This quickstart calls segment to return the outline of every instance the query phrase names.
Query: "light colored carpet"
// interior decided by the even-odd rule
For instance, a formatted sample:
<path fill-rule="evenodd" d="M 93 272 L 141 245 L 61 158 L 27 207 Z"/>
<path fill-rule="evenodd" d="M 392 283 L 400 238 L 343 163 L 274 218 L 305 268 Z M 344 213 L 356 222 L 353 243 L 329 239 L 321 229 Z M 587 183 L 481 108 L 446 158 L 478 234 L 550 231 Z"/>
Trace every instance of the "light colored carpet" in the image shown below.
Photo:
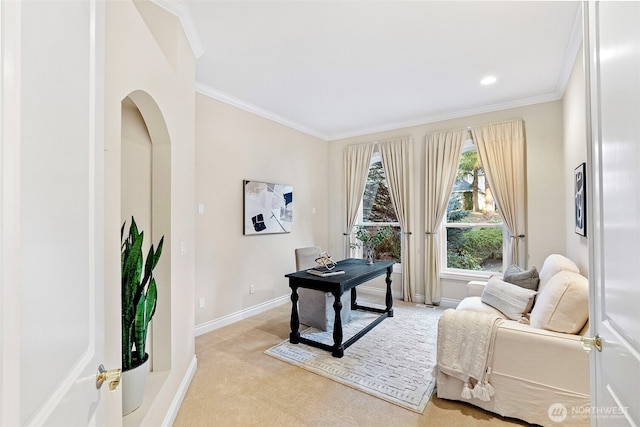
<path fill-rule="evenodd" d="M 292 344 L 286 340 L 264 352 L 267 354 L 333 380 L 418 413 L 422 413 L 432 394 L 435 384 L 433 369 L 436 363 L 437 321 L 443 311 L 421 305 L 402 307 L 394 307 L 394 316 L 384 320 L 346 350 L 342 358 L 335 358 L 329 352 L 303 344 Z M 344 342 L 377 317 L 377 314 L 358 311 L 354 311 L 350 322 L 343 327 Z M 332 332 L 325 332 L 310 328 L 301 333 L 305 337 L 328 344 L 333 344 Z"/>
<path fill-rule="evenodd" d="M 503 418 L 464 402 L 440 399 L 433 393 L 423 413 L 417 413 L 267 355 L 263 351 L 288 338 L 291 304 L 284 304 L 249 318 L 196 337 L 197 369 L 172 427 L 337 427 L 387 427 L 391 426 L 414 427 L 497 427 L 530 426 L 522 421 Z M 394 300 L 394 306 L 412 306 L 416 304 Z M 366 301 L 378 302 L 384 299 L 374 295 Z M 368 296 L 363 292 L 358 298 Z"/>

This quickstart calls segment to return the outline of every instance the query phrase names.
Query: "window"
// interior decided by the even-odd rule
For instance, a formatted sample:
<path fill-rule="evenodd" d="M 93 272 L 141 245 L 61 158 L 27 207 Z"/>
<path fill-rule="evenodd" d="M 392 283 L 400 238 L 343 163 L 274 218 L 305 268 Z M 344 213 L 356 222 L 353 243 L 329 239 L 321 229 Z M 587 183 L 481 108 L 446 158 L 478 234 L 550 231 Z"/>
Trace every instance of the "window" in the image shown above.
<path fill-rule="evenodd" d="M 465 143 L 458 169 L 458 174 L 449 200 L 442 230 L 443 235 L 441 240 L 442 244 L 441 252 L 443 256 L 443 273 L 465 273 L 481 276 L 503 271 L 503 243 L 504 225 L 488 184 L 485 178 L 484 170 L 473 142 L 470 140 Z"/>
<path fill-rule="evenodd" d="M 388 260 L 393 260 L 397 263 L 401 263 L 401 234 L 400 225 L 393 206 L 390 193 L 387 184 L 385 173 L 379 153 L 373 153 L 366 182 L 356 228 L 362 227 L 370 233 L 374 233 L 378 230 L 390 226 L 390 233 L 375 248 L 375 259 Z M 361 243 L 355 237 L 355 231 L 351 240 L 355 244 Z M 362 256 L 361 247 L 354 256 Z"/>

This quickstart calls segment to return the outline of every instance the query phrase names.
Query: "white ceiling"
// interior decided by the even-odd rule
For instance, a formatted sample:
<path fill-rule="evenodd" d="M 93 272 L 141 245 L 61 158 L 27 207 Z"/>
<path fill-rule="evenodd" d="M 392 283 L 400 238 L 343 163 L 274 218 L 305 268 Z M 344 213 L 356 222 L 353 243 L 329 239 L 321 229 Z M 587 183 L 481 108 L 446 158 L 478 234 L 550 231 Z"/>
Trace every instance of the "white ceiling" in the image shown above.
<path fill-rule="evenodd" d="M 581 41 L 580 2 L 392 1 L 220 1 L 184 0 L 188 19 L 181 17 L 196 53 L 202 52 L 195 65 L 198 91 L 313 135 L 329 140 L 557 99 L 561 98 Z M 496 75 L 497 83 L 483 87 L 479 80 L 488 75 Z"/>

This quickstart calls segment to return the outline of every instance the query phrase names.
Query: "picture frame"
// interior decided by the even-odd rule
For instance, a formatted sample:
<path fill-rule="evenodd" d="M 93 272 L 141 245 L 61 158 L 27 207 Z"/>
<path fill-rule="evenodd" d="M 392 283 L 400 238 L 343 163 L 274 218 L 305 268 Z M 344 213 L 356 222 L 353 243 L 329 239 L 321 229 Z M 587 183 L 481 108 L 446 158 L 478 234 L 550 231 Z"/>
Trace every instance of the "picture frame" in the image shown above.
<path fill-rule="evenodd" d="M 290 233 L 293 229 L 293 185 L 271 183 L 262 181 L 248 180 L 243 180 L 243 235 L 259 235 L 285 233 Z"/>
<path fill-rule="evenodd" d="M 587 237 L 587 216 L 586 193 L 586 163 L 581 163 L 574 171 L 574 209 L 575 231 L 578 234 Z"/>

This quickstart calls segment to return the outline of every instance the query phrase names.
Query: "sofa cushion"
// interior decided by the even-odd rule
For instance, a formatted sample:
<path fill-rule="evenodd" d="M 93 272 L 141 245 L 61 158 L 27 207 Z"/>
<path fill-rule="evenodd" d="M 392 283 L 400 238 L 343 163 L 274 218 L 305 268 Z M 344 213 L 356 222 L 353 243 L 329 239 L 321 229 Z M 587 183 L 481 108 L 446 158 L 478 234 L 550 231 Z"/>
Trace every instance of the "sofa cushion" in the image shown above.
<path fill-rule="evenodd" d="M 536 302 L 530 317 L 530 324 L 534 327 L 565 333 L 576 334 L 580 332 L 588 319 L 588 280 L 579 274 L 571 271 L 561 271 L 552 277 L 538 295 Z"/>
<path fill-rule="evenodd" d="M 536 291 L 524 288 L 504 281 L 493 275 L 489 280 L 481 297 L 481 301 L 497 309 L 510 319 L 515 320 L 519 320 L 531 310 L 536 292 Z"/>
<path fill-rule="evenodd" d="M 503 276 L 504 281 L 524 288 L 536 291 L 538 289 L 539 279 L 539 275 L 535 266 L 527 270 L 525 270 L 516 265 L 511 265 L 506 270 Z"/>
<path fill-rule="evenodd" d="M 496 314 L 503 318 L 506 316 L 501 312 L 495 308 L 489 305 L 483 303 L 480 296 L 469 296 L 471 297 L 466 297 L 460 302 L 456 308 L 458 310 L 464 310 L 469 311 L 480 312 L 490 314 Z"/>
<path fill-rule="evenodd" d="M 570 271 L 575 273 L 579 273 L 579 270 L 575 263 L 569 259 L 559 254 L 552 254 L 546 258 L 539 273 L 539 281 L 538 292 L 542 292 L 542 291 L 550 279 L 556 274 L 561 271 Z"/>

